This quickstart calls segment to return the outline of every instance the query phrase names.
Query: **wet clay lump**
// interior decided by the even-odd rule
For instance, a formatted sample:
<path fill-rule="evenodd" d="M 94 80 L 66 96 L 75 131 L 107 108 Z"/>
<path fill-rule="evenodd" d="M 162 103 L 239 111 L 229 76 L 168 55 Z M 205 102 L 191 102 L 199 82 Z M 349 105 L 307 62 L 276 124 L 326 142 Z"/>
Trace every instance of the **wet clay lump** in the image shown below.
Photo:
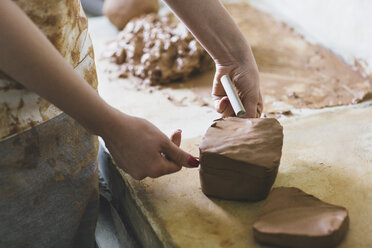
<path fill-rule="evenodd" d="M 121 76 L 125 78 L 128 74 L 143 78 L 143 83 L 153 85 L 170 83 L 184 80 L 190 76 L 210 69 L 212 65 L 212 60 L 202 47 L 188 31 L 185 25 L 175 20 L 174 16 L 170 15 L 161 17 L 156 14 L 148 14 L 130 21 L 119 35 L 112 47 L 114 61 L 120 65 Z"/>
<path fill-rule="evenodd" d="M 243 119 L 235 117 L 228 118 L 216 121 L 207 131 L 200 145 L 200 179 L 203 192 L 207 195 L 224 199 L 257 201 L 266 198 L 275 180 L 277 173 L 280 161 L 283 142 L 283 128 L 275 118 L 267 118 Z"/>

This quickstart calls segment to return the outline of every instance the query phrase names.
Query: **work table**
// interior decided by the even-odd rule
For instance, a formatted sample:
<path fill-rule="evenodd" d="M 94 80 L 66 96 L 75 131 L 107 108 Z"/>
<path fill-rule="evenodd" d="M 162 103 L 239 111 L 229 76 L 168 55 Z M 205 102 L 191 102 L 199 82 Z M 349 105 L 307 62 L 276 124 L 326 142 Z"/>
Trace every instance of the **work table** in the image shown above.
<path fill-rule="evenodd" d="M 372 102 L 368 101 L 355 105 L 327 108 L 316 110 L 295 110 L 293 115 L 283 115 L 278 119 L 284 128 L 284 138 L 283 153 L 276 182 L 273 187 L 290 186 L 297 187 L 327 202 L 346 207 L 350 215 L 350 229 L 346 238 L 339 247 L 368 247 L 372 242 L 371 229 L 372 211 L 372 124 Z M 253 240 L 252 225 L 258 210 L 264 201 L 254 203 L 227 201 L 207 197 L 201 192 L 198 169 L 183 169 L 179 172 L 156 179 L 135 180 L 111 163 L 110 172 L 114 197 L 119 201 L 120 210 L 125 222 L 145 247 L 263 247 Z M 104 17 L 93 20 L 89 23 L 96 53 L 97 69 L 100 84 L 99 91 L 102 97 L 112 105 L 127 113 L 145 118 L 152 122 L 168 135 L 178 128 L 183 130 L 182 148 L 195 156 L 199 156 L 198 146 L 203 135 L 214 119 L 219 117 L 213 108 L 208 93 L 211 87 L 213 72 L 208 72 L 175 86 L 145 89 L 136 86 L 137 79 L 116 79 L 114 66 L 100 56 L 104 50 L 106 42 L 115 38 L 116 32 Z M 276 70 L 262 75 L 265 78 L 274 78 L 280 74 Z M 275 109 L 275 105 L 269 102 L 267 107 L 271 110 Z"/>

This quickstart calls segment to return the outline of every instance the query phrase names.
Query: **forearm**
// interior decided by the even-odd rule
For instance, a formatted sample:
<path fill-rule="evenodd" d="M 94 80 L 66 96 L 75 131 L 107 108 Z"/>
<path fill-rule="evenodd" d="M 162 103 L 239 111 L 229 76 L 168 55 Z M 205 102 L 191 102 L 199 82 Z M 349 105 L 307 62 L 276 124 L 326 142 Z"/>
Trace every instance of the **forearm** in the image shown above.
<path fill-rule="evenodd" d="M 63 58 L 37 27 L 31 21 L 15 4 L 8 0 L 1 0 L 0 5 L 0 69 L 27 88 L 37 93 L 48 100 L 74 118 L 91 131 L 97 134 L 101 125 L 100 121 L 107 117 L 110 108 L 99 96 L 73 69 Z"/>
<path fill-rule="evenodd" d="M 223 6 L 219 0 L 163 0 L 183 22 L 209 53 L 216 63 L 223 65 L 236 61 L 239 63 L 254 62 L 254 59 L 248 43 L 228 12 Z"/>

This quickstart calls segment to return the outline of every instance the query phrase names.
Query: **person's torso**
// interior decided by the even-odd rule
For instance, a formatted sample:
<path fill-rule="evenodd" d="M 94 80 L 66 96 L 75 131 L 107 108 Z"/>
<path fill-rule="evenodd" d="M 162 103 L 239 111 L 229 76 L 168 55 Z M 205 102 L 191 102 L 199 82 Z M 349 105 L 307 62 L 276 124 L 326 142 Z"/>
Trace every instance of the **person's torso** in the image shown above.
<path fill-rule="evenodd" d="M 97 81 L 92 43 L 88 34 L 88 21 L 81 7 L 79 0 L 13 0 L 42 31 L 52 43 L 69 64 L 71 64 L 76 72 L 82 76 L 93 88 L 97 88 Z M 62 112 L 37 94 L 26 89 L 19 83 L 13 80 L 4 73 L 0 69 L 0 141 L 12 135 L 20 133 L 48 120 L 58 115 Z"/>

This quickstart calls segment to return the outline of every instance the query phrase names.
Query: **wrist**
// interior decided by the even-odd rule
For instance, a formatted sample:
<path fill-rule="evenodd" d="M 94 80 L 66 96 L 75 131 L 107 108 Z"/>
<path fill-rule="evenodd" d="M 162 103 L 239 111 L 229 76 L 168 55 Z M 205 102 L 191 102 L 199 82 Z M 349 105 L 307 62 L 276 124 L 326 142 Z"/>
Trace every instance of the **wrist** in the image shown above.
<path fill-rule="evenodd" d="M 112 135 L 112 130 L 116 130 L 119 128 L 123 128 L 118 124 L 123 122 L 118 121 L 127 115 L 126 115 L 113 107 L 106 103 L 105 102 L 103 106 L 102 106 L 101 110 L 96 112 L 97 113 L 96 117 L 94 121 L 87 129 L 92 133 L 95 135 L 103 137 L 108 137 L 111 133 Z"/>
<path fill-rule="evenodd" d="M 237 60 L 233 58 L 231 60 L 217 61 L 216 64 L 216 71 L 217 73 L 222 75 L 226 74 L 231 76 L 231 74 L 238 75 L 243 74 L 258 75 L 259 73 L 257 65 L 253 56 L 252 57 L 251 59 L 241 60 Z"/>
<path fill-rule="evenodd" d="M 217 66 L 226 67 L 248 67 L 246 66 L 253 68 L 257 67 L 256 64 L 253 54 L 249 46 L 244 47 L 237 47 L 233 49 L 229 50 L 223 54 L 219 55 L 219 57 L 214 58 L 214 61 Z"/>

